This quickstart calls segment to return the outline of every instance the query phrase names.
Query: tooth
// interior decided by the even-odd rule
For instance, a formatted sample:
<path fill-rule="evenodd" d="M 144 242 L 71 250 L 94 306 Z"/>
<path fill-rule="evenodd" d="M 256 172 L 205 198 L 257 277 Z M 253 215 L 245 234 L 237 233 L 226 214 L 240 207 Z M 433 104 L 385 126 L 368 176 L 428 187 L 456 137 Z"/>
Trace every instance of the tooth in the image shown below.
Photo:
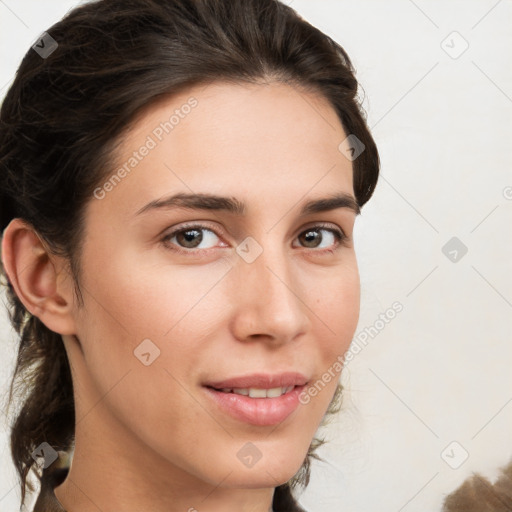
<path fill-rule="evenodd" d="M 272 388 L 267 390 L 266 392 L 266 396 L 270 398 L 274 397 L 278 397 L 282 395 L 283 393 L 283 388 L 279 387 L 275 388 Z"/>
<path fill-rule="evenodd" d="M 249 396 L 252 398 L 264 398 L 267 396 L 267 392 L 265 389 L 249 388 Z"/>
<path fill-rule="evenodd" d="M 228 393 L 233 393 L 254 398 L 272 398 L 281 396 L 293 390 L 295 386 L 290 386 L 288 387 L 278 387 L 269 389 L 253 388 L 222 388 L 221 391 Z"/>

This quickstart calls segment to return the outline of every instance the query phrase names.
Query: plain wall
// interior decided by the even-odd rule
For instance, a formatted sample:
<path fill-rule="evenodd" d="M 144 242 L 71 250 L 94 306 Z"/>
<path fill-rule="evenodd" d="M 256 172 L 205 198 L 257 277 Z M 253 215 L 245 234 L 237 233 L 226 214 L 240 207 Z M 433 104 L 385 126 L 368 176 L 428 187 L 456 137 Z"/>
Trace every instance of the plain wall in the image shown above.
<path fill-rule="evenodd" d="M 453 490 L 475 470 L 493 479 L 498 469 L 512 457 L 512 163 L 512 1 L 359 0 L 295 0 L 287 2 L 309 21 L 337 40 L 350 54 L 365 94 L 364 106 L 382 157 L 382 174 L 377 190 L 356 222 L 355 241 L 361 277 L 361 314 L 353 345 L 354 358 L 344 370 L 345 408 L 325 432 L 328 442 L 319 452 L 327 462 L 313 464 L 311 484 L 299 499 L 309 512 L 440 511 L 443 496 Z M 0 1 L 0 96 L 3 97 L 21 59 L 37 37 L 78 2 L 74 1 Z M 19 494 L 7 444 L 7 427 L 2 428 L 0 451 L 0 511 L 18 511 Z M 12 371 L 16 345 L 4 311 L 0 312 L 0 390 L 6 390 Z M 390 319 L 394 302 L 404 308 Z"/>

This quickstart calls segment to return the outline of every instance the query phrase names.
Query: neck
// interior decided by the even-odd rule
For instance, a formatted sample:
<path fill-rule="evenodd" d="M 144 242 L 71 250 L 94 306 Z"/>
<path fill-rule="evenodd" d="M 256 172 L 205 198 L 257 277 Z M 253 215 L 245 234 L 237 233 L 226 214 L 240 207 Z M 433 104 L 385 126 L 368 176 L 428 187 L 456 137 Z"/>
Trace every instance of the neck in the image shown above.
<path fill-rule="evenodd" d="M 239 512 L 267 512 L 272 510 L 271 506 L 274 488 L 256 489 L 245 489 L 229 488 L 229 476 L 216 484 L 202 481 L 165 461 L 146 447 L 143 447 L 124 433 L 120 435 L 120 428 L 112 428 L 107 430 L 83 428 L 77 430 L 75 438 L 75 449 L 68 474 L 63 483 L 55 488 L 55 496 L 65 511 L 72 512 L 96 512 L 100 510 L 150 510 L 154 512 L 199 512 L 206 509 L 210 512 L 224 512 L 229 509 Z M 115 433 L 116 440 L 108 439 L 108 431 Z M 91 427 L 91 421 L 86 421 L 87 426 Z"/>

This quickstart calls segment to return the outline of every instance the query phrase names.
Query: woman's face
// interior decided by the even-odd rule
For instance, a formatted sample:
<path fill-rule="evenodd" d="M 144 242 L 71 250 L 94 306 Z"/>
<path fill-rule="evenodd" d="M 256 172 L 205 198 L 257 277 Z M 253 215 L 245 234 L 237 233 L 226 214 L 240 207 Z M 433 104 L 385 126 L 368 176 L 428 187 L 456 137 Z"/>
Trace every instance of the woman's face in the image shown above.
<path fill-rule="evenodd" d="M 319 382 L 346 351 L 355 331 L 359 312 L 359 279 L 352 237 L 356 212 L 349 199 L 354 197 L 351 161 L 337 148 L 346 137 L 335 112 L 324 99 L 284 84 L 240 85 L 219 83 L 193 88 L 158 103 L 140 117 L 122 141 L 113 173 L 99 186 L 86 208 L 86 229 L 81 257 L 83 306 L 74 310 L 77 343 L 71 336 L 64 337 L 72 365 L 77 409 L 77 444 L 82 431 L 95 432 L 95 442 L 118 458 L 119 464 L 143 471 L 160 464 L 174 474 L 228 487 L 273 487 L 290 479 L 299 468 L 335 390 L 338 378 L 324 379 L 324 388 L 303 404 L 299 400 L 300 386 L 280 397 L 281 389 Z M 310 203 L 335 197 L 345 197 L 344 201 L 304 208 Z"/>

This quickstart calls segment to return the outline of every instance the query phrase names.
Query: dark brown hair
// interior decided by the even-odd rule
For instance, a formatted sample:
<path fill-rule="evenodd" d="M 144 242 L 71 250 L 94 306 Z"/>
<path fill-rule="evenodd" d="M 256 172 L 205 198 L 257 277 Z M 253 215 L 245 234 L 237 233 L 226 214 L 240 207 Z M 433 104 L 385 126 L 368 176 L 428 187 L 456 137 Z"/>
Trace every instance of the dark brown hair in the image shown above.
<path fill-rule="evenodd" d="M 58 46 L 48 55 L 42 56 L 32 48 L 28 50 L 6 95 L 0 111 L 0 231 L 15 217 L 22 218 L 34 228 L 51 251 L 69 259 L 77 297 L 80 304 L 80 252 L 84 228 L 84 206 L 91 200 L 94 190 L 111 172 L 116 147 L 124 131 L 145 108 L 164 96 L 185 90 L 190 86 L 218 81 L 244 82 L 281 81 L 319 94 L 328 100 L 337 113 L 346 133 L 355 135 L 364 145 L 364 150 L 353 162 L 354 193 L 359 206 L 364 205 L 373 194 L 379 174 L 379 157 L 375 143 L 368 129 L 358 95 L 358 85 L 351 62 L 342 47 L 303 19 L 292 9 L 276 0 L 100 0 L 79 5 L 47 31 Z M 21 479 L 22 503 L 25 499 L 26 487 L 33 491 L 27 477 L 34 463 L 31 453 L 44 440 L 57 450 L 69 450 L 73 442 L 75 417 L 72 379 L 68 360 L 60 335 L 49 330 L 38 318 L 27 311 L 6 278 L 11 321 L 20 337 L 19 350 L 8 402 L 18 401 L 22 406 L 13 423 L 11 437 L 12 458 Z M 291 481 L 275 489 L 274 506 L 276 511 L 299 510 L 290 492 L 298 483 L 304 487 L 309 483 L 310 458 L 321 441 L 314 438 L 303 466 Z M 337 410 L 341 389 L 339 385 L 328 413 Z M 41 484 L 49 480 L 51 466 L 43 474 Z"/>

